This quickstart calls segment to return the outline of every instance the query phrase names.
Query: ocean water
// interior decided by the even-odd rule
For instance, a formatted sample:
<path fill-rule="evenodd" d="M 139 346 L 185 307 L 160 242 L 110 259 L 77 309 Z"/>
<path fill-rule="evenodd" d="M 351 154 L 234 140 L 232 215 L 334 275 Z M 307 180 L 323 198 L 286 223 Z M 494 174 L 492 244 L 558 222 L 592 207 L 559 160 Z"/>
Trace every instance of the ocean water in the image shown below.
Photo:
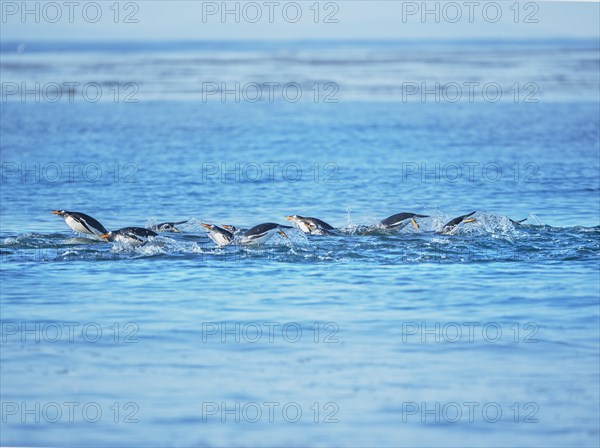
<path fill-rule="evenodd" d="M 192 43 L 78 46 L 53 43 L 3 43 L 1 72 L 4 83 L 96 83 L 103 87 L 103 99 L 86 102 L 79 86 L 55 103 L 43 95 L 4 92 L 1 104 L 1 388 L 2 414 L 0 442 L 4 445 L 160 446 L 599 446 L 600 312 L 600 147 L 598 43 L 585 41 L 522 42 L 217 44 Z M 283 217 L 292 214 L 319 217 L 339 229 L 335 236 L 307 236 L 294 229 L 262 245 L 215 247 L 203 230 L 201 222 L 249 227 L 262 222 L 288 223 Z M 109 229 L 185 220 L 180 233 L 164 233 L 141 248 L 107 243 L 73 233 L 51 209 L 64 209 L 89 213 Z M 294 103 L 280 96 L 254 102 L 220 94 L 203 97 L 204 83 L 297 82 L 305 92 L 304 99 Z M 469 82 L 500 84 L 503 100 L 405 96 L 408 83 Z M 376 224 L 386 216 L 406 211 L 424 214 L 419 229 L 383 230 Z M 435 233 L 451 218 L 474 211 L 478 221 L 460 226 L 452 236 Z M 515 100 L 510 85 L 534 83 L 533 101 Z M 114 87 L 137 89 L 131 101 L 114 100 Z M 313 96 L 317 87 L 335 86 L 335 97 Z M 516 227 L 509 219 L 527 219 Z"/>

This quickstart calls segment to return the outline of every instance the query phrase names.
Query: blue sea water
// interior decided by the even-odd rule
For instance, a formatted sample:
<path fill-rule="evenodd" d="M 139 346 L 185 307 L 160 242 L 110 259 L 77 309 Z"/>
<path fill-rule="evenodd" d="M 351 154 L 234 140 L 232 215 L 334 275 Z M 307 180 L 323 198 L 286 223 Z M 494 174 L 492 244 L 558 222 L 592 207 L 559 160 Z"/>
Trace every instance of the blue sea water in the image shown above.
<path fill-rule="evenodd" d="M 53 103 L 15 96 L 1 102 L 1 384 L 2 414 L 0 442 L 4 445 L 163 446 L 599 446 L 600 310 L 600 168 L 597 41 L 551 41 L 532 43 L 407 43 L 283 44 L 159 45 L 144 47 L 109 44 L 84 48 L 47 44 L 2 46 L 2 82 L 97 81 L 139 84 L 138 102 L 63 100 Z M 235 81 L 332 82 L 339 87 L 338 102 L 202 100 L 200 80 Z M 402 100 L 400 81 L 435 80 L 539 84 L 538 102 Z M 340 230 L 336 236 L 307 236 L 290 229 L 288 239 L 276 237 L 264 245 L 215 248 L 200 223 L 233 224 L 244 229 L 268 220 L 285 224 L 289 214 L 320 217 Z M 106 243 L 74 234 L 50 209 L 87 212 L 109 229 L 183 220 L 180 234 L 164 234 L 140 248 Z M 381 230 L 378 221 L 403 210 L 425 214 L 419 229 Z M 454 236 L 435 233 L 449 219 L 474 210 L 478 221 L 460 226 Z M 508 218 L 528 220 L 517 227 Z"/>

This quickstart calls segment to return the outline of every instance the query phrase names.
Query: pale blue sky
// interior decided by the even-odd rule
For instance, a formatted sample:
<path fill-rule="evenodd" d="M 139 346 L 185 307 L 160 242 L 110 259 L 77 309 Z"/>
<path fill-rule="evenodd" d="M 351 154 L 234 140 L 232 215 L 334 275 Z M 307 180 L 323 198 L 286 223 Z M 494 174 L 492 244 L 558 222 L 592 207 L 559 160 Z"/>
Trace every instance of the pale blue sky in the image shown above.
<path fill-rule="evenodd" d="M 2 40 L 134 40 L 321 39 L 505 38 L 586 37 L 598 37 L 600 33 L 600 10 L 598 2 L 580 2 L 474 1 L 471 7 L 467 1 L 445 2 L 428 2 L 428 8 L 439 8 L 439 24 L 433 12 L 422 19 L 422 2 L 378 1 L 351 1 L 319 2 L 316 9 L 314 0 L 292 2 L 278 1 L 271 7 L 266 1 L 248 2 L 229 2 L 228 7 L 232 9 L 239 3 L 239 24 L 234 14 L 227 15 L 224 24 L 221 17 L 222 2 L 184 1 L 150 1 L 120 2 L 117 18 L 113 0 L 99 1 L 101 17 L 93 24 L 98 9 L 89 1 L 77 1 L 71 12 L 73 24 L 69 22 L 69 6 L 58 0 L 60 11 L 54 6 L 46 6 L 46 2 L 26 2 L 28 10 L 39 11 L 22 16 L 22 1 L 2 1 Z M 298 9 L 296 5 L 300 5 L 301 17 L 293 24 Z M 498 9 L 496 5 L 500 5 L 501 17 L 494 23 Z M 262 14 L 255 24 L 243 19 L 254 20 L 259 12 Z M 270 7 L 273 14 L 273 23 L 269 22 Z M 125 23 L 127 15 L 136 23 Z M 86 10 L 88 21 L 83 18 L 84 5 Z M 315 24 L 315 9 L 320 11 Z M 324 23 L 327 18 L 338 23 Z M 287 19 L 282 15 L 285 7 Z"/>

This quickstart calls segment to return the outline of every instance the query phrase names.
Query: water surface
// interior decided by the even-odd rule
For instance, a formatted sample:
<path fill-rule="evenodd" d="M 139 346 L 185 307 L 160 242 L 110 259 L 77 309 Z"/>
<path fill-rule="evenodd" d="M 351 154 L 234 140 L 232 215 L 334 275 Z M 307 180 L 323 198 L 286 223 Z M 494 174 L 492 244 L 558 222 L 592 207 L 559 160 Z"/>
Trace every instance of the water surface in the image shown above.
<path fill-rule="evenodd" d="M 599 269 L 600 238 L 597 45 L 569 41 L 516 45 L 467 44 L 461 64 L 442 46 L 345 43 L 342 48 L 295 44 L 291 49 L 234 45 L 230 48 L 63 48 L 39 43 L 18 54 L 3 45 L 2 79 L 59 79 L 100 80 L 114 69 L 112 80 L 140 82 L 139 103 L 11 101 L 2 102 L 1 302 L 2 320 L 2 443 L 7 445 L 282 446 L 598 446 Z M 405 102 L 393 92 L 394 76 L 418 70 L 402 79 L 422 79 L 426 67 L 444 68 L 440 79 L 461 79 L 472 71 L 481 81 L 539 81 L 543 88 L 538 102 Z M 338 82 L 340 90 L 338 103 L 201 101 L 198 83 L 213 76 L 188 77 L 186 70 L 210 74 L 223 69 L 223 79 Z M 201 228 L 202 221 L 247 227 L 269 221 L 284 223 L 286 214 L 316 216 L 339 228 L 339 236 L 308 237 L 291 229 L 288 240 L 276 236 L 264 246 L 216 248 Z M 58 208 L 89 213 L 110 229 L 187 219 L 179 234 L 163 234 L 143 247 L 120 246 L 76 235 L 50 210 Z M 378 221 L 401 210 L 427 214 L 418 228 L 387 231 L 377 228 Z M 435 233 L 450 218 L 476 210 L 478 220 L 447 236 Z M 497 61 L 496 78 L 477 66 L 485 60 Z M 174 83 L 166 69 L 181 70 L 186 83 Z M 50 66 L 42 71 L 25 65 L 43 60 Z M 289 74 L 276 73 L 283 57 Z M 528 219 L 519 227 L 509 219 Z"/>

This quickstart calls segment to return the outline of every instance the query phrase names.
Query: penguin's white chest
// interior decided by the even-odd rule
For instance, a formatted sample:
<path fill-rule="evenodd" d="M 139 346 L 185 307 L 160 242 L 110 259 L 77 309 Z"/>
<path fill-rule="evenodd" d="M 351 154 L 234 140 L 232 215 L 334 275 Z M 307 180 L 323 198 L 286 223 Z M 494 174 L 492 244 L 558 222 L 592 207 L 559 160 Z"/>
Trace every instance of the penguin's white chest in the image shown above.
<path fill-rule="evenodd" d="M 141 238 L 141 240 L 127 235 L 119 234 L 115 236 L 115 242 L 122 244 L 136 246 L 141 245 L 147 242 L 146 238 L 139 237 Z"/>
<path fill-rule="evenodd" d="M 312 228 L 304 222 L 302 221 L 298 221 L 297 223 L 300 230 L 305 233 L 312 233 Z"/>
<path fill-rule="evenodd" d="M 253 235 L 244 237 L 241 241 L 242 244 L 259 244 L 264 243 L 270 239 L 278 230 L 277 228 L 273 228 L 264 233 L 260 235 Z"/>
<path fill-rule="evenodd" d="M 87 229 L 79 222 L 72 217 L 68 215 L 65 219 L 66 224 L 72 229 L 77 232 L 88 234 L 93 234 Z"/>
<path fill-rule="evenodd" d="M 217 245 L 221 246 L 228 245 L 231 241 L 223 235 L 219 233 L 214 233 L 213 235 L 212 233 L 213 240 Z"/>

